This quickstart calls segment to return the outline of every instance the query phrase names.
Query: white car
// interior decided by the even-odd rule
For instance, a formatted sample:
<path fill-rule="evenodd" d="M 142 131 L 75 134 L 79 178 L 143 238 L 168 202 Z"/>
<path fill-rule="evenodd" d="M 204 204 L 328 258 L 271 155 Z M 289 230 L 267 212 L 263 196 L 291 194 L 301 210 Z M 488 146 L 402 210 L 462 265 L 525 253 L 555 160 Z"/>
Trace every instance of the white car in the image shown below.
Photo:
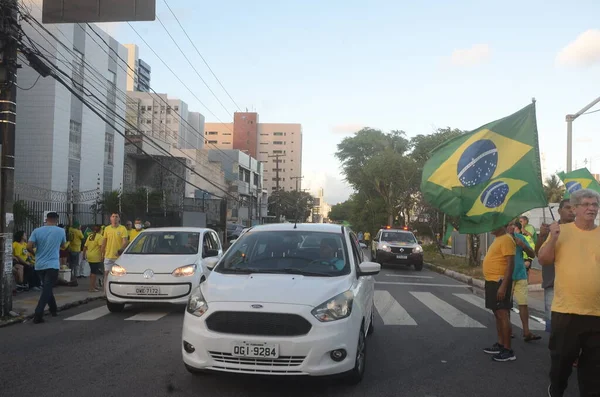
<path fill-rule="evenodd" d="M 209 258 L 220 258 L 224 252 L 217 234 L 213 229 L 187 227 L 176 227 L 172 228 L 155 228 L 146 230 L 139 234 L 129 245 L 113 266 L 107 278 L 107 307 L 112 312 L 121 312 L 125 304 L 159 302 L 163 303 L 184 304 L 188 301 L 191 291 L 207 278 L 211 271 L 204 265 Z"/>
<path fill-rule="evenodd" d="M 319 376 L 344 374 L 350 383 L 359 383 L 364 375 L 366 360 L 366 336 L 373 331 L 374 299 L 374 276 L 380 272 L 380 264 L 364 261 L 362 250 L 358 246 L 356 237 L 344 226 L 329 224 L 286 224 L 257 225 L 242 235 L 221 259 L 210 258 L 205 265 L 214 267 L 209 279 L 192 292 L 185 312 L 182 336 L 182 353 L 185 366 L 192 374 L 207 370 L 268 375 L 302 375 Z"/>

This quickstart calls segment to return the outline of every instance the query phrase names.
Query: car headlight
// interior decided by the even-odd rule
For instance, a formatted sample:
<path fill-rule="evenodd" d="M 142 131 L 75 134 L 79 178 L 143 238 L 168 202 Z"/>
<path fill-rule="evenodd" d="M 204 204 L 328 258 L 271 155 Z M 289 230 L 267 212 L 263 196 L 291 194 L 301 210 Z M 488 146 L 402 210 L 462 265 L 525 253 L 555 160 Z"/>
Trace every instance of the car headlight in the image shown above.
<path fill-rule="evenodd" d="M 391 252 L 391 250 L 390 246 L 384 243 L 379 243 L 378 249 L 388 252 Z"/>
<path fill-rule="evenodd" d="M 122 266 L 118 265 L 113 265 L 111 268 L 111 275 L 116 276 L 122 276 L 126 275 L 126 271 Z"/>
<path fill-rule="evenodd" d="M 420 246 L 418 246 L 414 248 L 413 252 L 416 253 L 421 253 L 423 252 L 423 248 Z"/>
<path fill-rule="evenodd" d="M 191 276 L 195 274 L 197 266 L 194 264 L 190 265 L 188 265 L 180 267 L 176 269 L 171 273 L 175 277 L 182 277 Z"/>
<path fill-rule="evenodd" d="M 208 305 L 198 285 L 192 292 L 189 298 L 188 303 L 186 308 L 187 312 L 195 316 L 200 317 L 208 310 Z"/>
<path fill-rule="evenodd" d="M 319 321 L 324 322 L 336 321 L 350 316 L 352 310 L 354 294 L 350 291 L 346 291 L 338 295 L 316 307 L 311 312 Z"/>

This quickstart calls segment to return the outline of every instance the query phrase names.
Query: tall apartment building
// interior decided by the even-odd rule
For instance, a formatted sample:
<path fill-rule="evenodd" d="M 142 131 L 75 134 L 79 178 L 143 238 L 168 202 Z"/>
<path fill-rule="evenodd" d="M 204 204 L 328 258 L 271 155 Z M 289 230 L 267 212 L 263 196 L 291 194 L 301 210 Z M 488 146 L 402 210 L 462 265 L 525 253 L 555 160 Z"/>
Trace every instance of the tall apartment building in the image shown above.
<path fill-rule="evenodd" d="M 139 50 L 136 44 L 125 44 L 125 48 L 127 49 L 127 60 L 128 64 L 127 73 L 127 91 L 135 91 L 148 92 L 150 91 L 151 71 L 151 67 L 139 57 Z"/>
<path fill-rule="evenodd" d="M 126 90 L 126 73 L 107 53 L 106 47 L 102 48 L 96 42 L 98 33 L 110 47 L 109 53 L 115 52 L 125 59 L 127 55 L 127 49 L 98 27 L 91 25 L 96 34 L 85 24 L 50 24 L 46 26 L 58 40 L 70 47 L 70 51 L 65 49 L 52 37 L 43 32 L 44 37 L 28 24 L 23 24 L 22 28 L 48 56 L 61 60 L 55 65 L 72 75 L 72 79 L 106 103 L 110 111 L 95 102 L 95 106 L 111 123 L 106 123 L 52 77 L 38 79 L 39 74 L 24 63 L 17 76 L 20 87 L 33 87 L 28 90 L 19 90 L 17 97 L 15 180 L 19 183 L 35 186 L 43 189 L 64 192 L 68 191 L 72 181 L 75 189 L 81 191 L 96 190 L 99 175 L 102 190 L 117 190 L 122 182 L 124 155 L 124 128 L 114 123 L 116 118 L 126 116 L 123 95 L 118 96 L 118 91 Z M 35 7 L 31 11 L 35 18 L 41 21 L 41 10 Z"/>
<path fill-rule="evenodd" d="M 270 192 L 276 189 L 278 185 L 282 189 L 287 191 L 301 188 L 300 180 L 302 167 L 302 124 L 284 123 L 260 123 L 258 114 L 253 112 L 235 112 L 233 123 L 205 123 L 205 144 L 207 149 L 216 148 L 224 150 L 229 149 L 240 150 L 259 160 L 263 165 L 263 188 Z"/>

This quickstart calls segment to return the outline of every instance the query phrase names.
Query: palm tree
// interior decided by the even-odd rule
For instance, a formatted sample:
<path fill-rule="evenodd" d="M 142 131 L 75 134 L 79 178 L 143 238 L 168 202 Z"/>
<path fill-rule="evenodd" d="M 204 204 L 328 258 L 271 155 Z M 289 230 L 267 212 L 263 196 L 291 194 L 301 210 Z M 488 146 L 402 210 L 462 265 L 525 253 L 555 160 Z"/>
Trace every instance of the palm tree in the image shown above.
<path fill-rule="evenodd" d="M 546 195 L 547 199 L 549 203 L 556 203 L 561 201 L 564 196 L 565 188 L 560 179 L 555 174 L 546 178 L 544 186 L 544 191 Z"/>

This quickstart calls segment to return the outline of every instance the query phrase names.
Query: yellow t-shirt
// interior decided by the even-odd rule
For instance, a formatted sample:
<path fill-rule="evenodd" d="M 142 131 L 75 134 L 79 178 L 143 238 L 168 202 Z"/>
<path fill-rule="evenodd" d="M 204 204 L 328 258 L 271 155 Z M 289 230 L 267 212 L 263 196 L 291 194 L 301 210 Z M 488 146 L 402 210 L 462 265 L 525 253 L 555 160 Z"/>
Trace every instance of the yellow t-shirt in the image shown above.
<path fill-rule="evenodd" d="M 139 231 L 135 229 L 133 229 L 130 231 L 129 238 L 129 242 L 132 242 L 143 230 L 144 229 L 140 229 Z"/>
<path fill-rule="evenodd" d="M 368 232 L 367 231 L 364 235 L 364 239 L 365 241 L 369 241 L 371 237 L 370 233 Z"/>
<path fill-rule="evenodd" d="M 85 247 L 87 248 L 86 255 L 88 263 L 98 263 L 102 262 L 101 243 L 102 245 L 103 237 L 101 234 L 97 233 L 98 234 L 91 234 L 87 239 L 85 243 Z"/>
<path fill-rule="evenodd" d="M 483 270 L 485 281 L 498 281 L 505 276 L 507 265 L 507 256 L 515 256 L 516 252 L 516 244 L 512 236 L 508 234 L 497 237 L 490 246 L 483 262 Z"/>
<path fill-rule="evenodd" d="M 84 238 L 83 234 L 80 229 L 72 228 L 73 227 L 69 228 L 69 248 L 71 252 L 81 252 L 81 247 L 82 241 Z"/>
<path fill-rule="evenodd" d="M 121 225 L 117 227 L 107 226 L 104 230 L 103 236 L 106 241 L 105 258 L 110 259 L 117 259 L 119 256 L 118 252 L 123 246 L 123 238 L 127 239 L 128 235 L 127 230 L 125 226 Z"/>
<path fill-rule="evenodd" d="M 14 241 L 12 244 L 13 250 L 13 255 L 24 261 L 24 262 L 28 262 L 29 253 L 27 249 L 27 243 L 22 243 Z"/>
<path fill-rule="evenodd" d="M 551 310 L 555 312 L 581 315 L 600 316 L 600 227 L 587 231 L 581 230 L 573 223 L 560 225 L 560 234 L 555 247 L 555 259 L 554 263 L 555 269 L 554 296 Z M 546 245 L 548 240 L 542 246 Z"/>

